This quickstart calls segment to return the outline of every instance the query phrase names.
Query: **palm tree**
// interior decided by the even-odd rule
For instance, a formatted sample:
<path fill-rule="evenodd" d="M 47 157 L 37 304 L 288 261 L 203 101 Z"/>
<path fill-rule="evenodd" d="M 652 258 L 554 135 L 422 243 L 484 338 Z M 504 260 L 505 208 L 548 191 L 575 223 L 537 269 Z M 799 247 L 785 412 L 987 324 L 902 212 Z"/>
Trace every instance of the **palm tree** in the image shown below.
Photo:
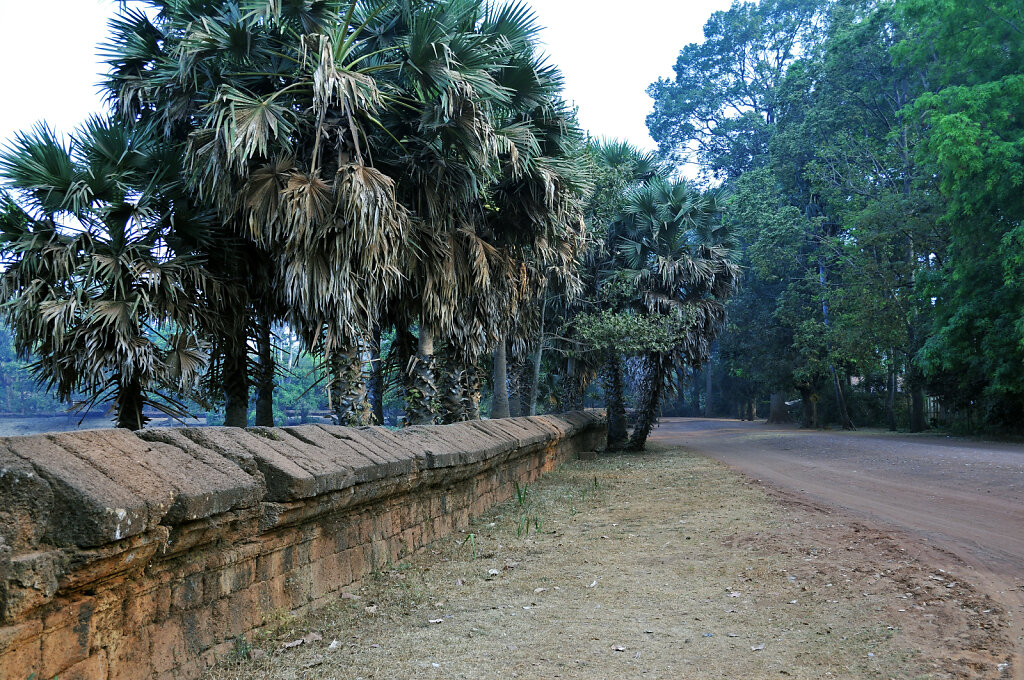
<path fill-rule="evenodd" d="M 615 450 L 624 446 L 628 438 L 624 392 L 625 382 L 623 357 L 641 345 L 630 305 L 632 299 L 622 294 L 623 284 L 615 274 L 622 263 L 616 260 L 619 233 L 615 228 L 626 193 L 653 179 L 668 176 L 668 169 L 652 152 L 644 152 L 623 140 L 592 140 L 586 148 L 594 187 L 584 207 L 584 218 L 588 227 L 587 240 L 576 266 L 583 290 L 581 295 L 566 300 L 561 312 L 566 342 L 564 350 L 568 356 L 563 393 L 564 406 L 569 409 L 581 408 L 587 383 L 598 375 L 602 380 L 608 416 L 608 447 Z"/>
<path fill-rule="evenodd" d="M 394 292 L 402 281 L 396 260 L 408 222 L 406 210 L 396 202 L 393 181 L 374 168 L 366 126 L 373 126 L 385 98 L 367 70 L 366 40 L 359 39 L 367 22 L 356 23 L 357 2 L 285 3 L 271 2 L 154 2 L 158 12 L 154 19 L 136 9 L 126 9 L 113 25 L 114 34 L 105 46 L 112 73 L 107 88 L 122 117 L 150 126 L 180 146 L 187 163 L 187 178 L 194 195 L 217 210 L 227 238 L 211 245 L 217 251 L 241 237 L 261 253 L 254 261 L 267 263 L 240 277 L 238 269 L 220 272 L 227 278 L 246 282 L 250 303 L 233 305 L 233 318 L 215 339 L 225 348 L 225 377 L 232 377 L 226 391 L 239 393 L 238 367 L 243 365 L 249 337 L 257 339 L 263 357 L 270 338 L 266 331 L 274 321 L 287 320 L 306 345 L 337 367 L 337 355 L 351 356 L 374 323 L 379 302 Z M 211 252 L 213 261 L 232 260 Z M 266 365 L 261 382 L 266 392 Z"/>
<path fill-rule="evenodd" d="M 401 104 L 383 113 L 377 136 L 386 141 L 385 129 L 395 144 L 392 152 L 377 155 L 379 167 L 395 178 L 399 197 L 414 216 L 410 237 L 413 255 L 407 268 L 409 282 L 393 305 L 399 323 L 418 326 L 417 354 L 410 358 L 406 389 L 407 415 L 411 422 L 433 422 L 438 405 L 449 404 L 455 412 L 441 417 L 447 420 L 473 412 L 480 355 L 502 343 L 526 293 L 525 264 L 559 225 L 572 222 L 565 205 L 567 190 L 543 155 L 555 155 L 543 127 L 559 128 L 565 138 L 577 134 L 556 100 L 561 80 L 556 70 L 545 65 L 536 52 L 537 20 L 523 3 L 500 5 L 471 0 L 422 2 L 371 4 L 387 31 L 380 31 L 374 49 L 381 86 Z M 434 346 L 443 347 L 448 368 L 439 401 Z M 526 198 L 525 189 L 545 200 L 532 202 L 530 215 L 508 197 Z"/>
<path fill-rule="evenodd" d="M 646 352 L 638 388 L 640 396 L 637 422 L 628 448 L 642 451 L 655 420 L 671 369 L 679 363 L 698 367 L 709 359 L 711 345 L 724 318 L 724 304 L 736 285 L 740 268 L 734 263 L 731 237 L 718 218 L 721 212 L 722 191 L 700 192 L 685 182 L 655 178 L 627 194 L 616 230 L 618 234 L 618 252 L 638 293 L 634 304 L 640 311 L 662 318 L 672 331 L 673 339 L 669 346 Z"/>
<path fill-rule="evenodd" d="M 112 402 L 117 426 L 140 430 L 147 420 L 142 410 L 148 405 L 173 415 L 183 415 L 181 397 L 189 395 L 207 361 L 198 332 L 202 314 L 195 301 L 216 288 L 193 256 L 175 251 L 191 240 L 186 208 L 178 214 L 180 231 L 168 237 L 167 222 L 169 204 L 183 199 L 167 192 L 176 168 L 171 155 L 142 130 L 127 128 L 105 119 L 92 118 L 65 144 L 45 124 L 18 135 L 0 155 L 0 176 L 18 200 L 6 199 L 1 216 L 6 267 L 0 282 L 3 315 L 13 331 L 18 353 L 39 357 L 30 368 L 62 401 L 84 392 L 86 408 L 100 402 Z M 192 214 L 201 230 L 201 214 Z"/>
<path fill-rule="evenodd" d="M 432 422 L 438 409 L 435 345 L 456 365 L 446 386 L 456 418 L 472 412 L 480 356 L 518 326 L 505 321 L 520 316 L 534 272 L 571 255 L 577 186 L 565 151 L 578 131 L 557 98 L 560 76 L 537 56 L 537 21 L 523 3 L 494 4 L 480 0 L 369 0 L 308 3 L 153 1 L 155 16 L 127 8 L 114 23 L 114 34 L 107 44 L 110 96 L 122 119 L 147 126 L 181 150 L 193 198 L 214 210 L 221 224 L 203 252 L 222 286 L 235 295 L 209 329 L 216 358 L 211 376 L 222 384 L 230 405 L 247 401 L 249 381 L 241 380 L 252 340 L 266 357 L 271 323 L 285 320 L 326 363 L 340 421 L 365 412 L 364 348 L 380 330 L 395 326 L 400 338 L 418 329 L 417 349 L 404 363 L 409 421 Z M 254 256 L 237 263 L 239 238 Z M 264 362 L 259 382 L 265 395 L 269 368 Z M 528 214 L 515 201 L 529 197 Z"/>

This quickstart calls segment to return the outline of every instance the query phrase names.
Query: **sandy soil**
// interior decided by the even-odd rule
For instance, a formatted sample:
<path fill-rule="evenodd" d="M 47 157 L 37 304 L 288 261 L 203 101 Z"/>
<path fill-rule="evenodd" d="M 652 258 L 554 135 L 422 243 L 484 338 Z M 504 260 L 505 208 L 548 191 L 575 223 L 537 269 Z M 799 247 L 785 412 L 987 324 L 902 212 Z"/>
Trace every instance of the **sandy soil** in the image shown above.
<path fill-rule="evenodd" d="M 897 528 L 928 553 L 927 559 L 937 565 L 963 571 L 966 577 L 999 602 L 1008 611 L 1008 634 L 1017 647 L 1010 677 L 1024 680 L 1024 446 L 928 435 L 896 435 L 876 431 L 851 433 L 801 430 L 735 421 L 692 419 L 667 419 L 657 431 L 654 439 L 712 456 L 786 496 L 825 507 L 837 508 L 878 525 Z"/>
<path fill-rule="evenodd" d="M 557 678 L 1005 678 L 1010 647 L 1002 607 L 967 583 L 960 572 L 942 571 L 907 548 L 899 534 L 871 528 L 847 515 L 774 497 L 712 459 L 658 444 L 645 455 L 602 456 L 595 462 L 572 462 L 475 522 L 465 534 L 438 542 L 425 552 L 376 575 L 326 609 L 297 620 L 283 616 L 272 619 L 260 637 L 209 673 L 209 678 Z"/>

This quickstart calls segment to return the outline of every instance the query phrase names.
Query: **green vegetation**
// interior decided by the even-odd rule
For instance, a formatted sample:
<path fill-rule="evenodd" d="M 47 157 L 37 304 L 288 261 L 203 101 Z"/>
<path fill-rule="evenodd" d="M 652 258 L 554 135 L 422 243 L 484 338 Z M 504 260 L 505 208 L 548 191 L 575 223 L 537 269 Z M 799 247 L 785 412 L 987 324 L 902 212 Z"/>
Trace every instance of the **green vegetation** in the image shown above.
<path fill-rule="evenodd" d="M 206 411 L 208 423 L 270 425 L 326 406 L 338 423 L 385 422 L 385 403 L 402 408 L 404 423 L 452 422 L 479 417 L 487 375 L 492 368 L 491 417 L 562 408 L 567 363 L 610 354 L 621 342 L 572 325 L 581 312 L 599 312 L 606 284 L 621 298 L 613 311 L 660 330 L 657 342 L 640 343 L 629 354 L 643 355 L 649 388 L 645 422 L 653 422 L 663 387 L 663 367 L 705 346 L 721 310 L 704 298 L 726 295 L 734 274 L 731 264 L 700 265 L 719 245 L 718 203 L 688 185 L 641 172 L 631 148 L 613 162 L 586 141 L 561 93 L 562 77 L 537 48 L 537 21 L 525 4 L 462 0 L 358 0 L 319 2 L 152 0 L 147 9 L 122 6 L 101 49 L 110 68 L 104 82 L 111 110 L 64 139 L 43 125 L 13 138 L 0 155 L 4 268 L 0 294 L 15 348 L 36 378 L 63 402 L 111 404 L 117 426 L 141 429 L 154 408 L 177 417 Z"/>
<path fill-rule="evenodd" d="M 125 4 L 101 49 L 110 68 L 104 81 L 111 110 L 64 138 L 44 125 L 14 137 L 0 154 L 1 314 L 12 350 L 2 359 L 8 412 L 109 404 L 120 427 L 140 428 L 154 409 L 178 417 L 206 413 L 209 423 L 269 425 L 328 411 L 338 423 L 431 423 L 579 408 L 602 397 L 609 410 L 610 447 L 641 450 L 659 413 L 752 416 L 767 401 L 771 420 L 788 420 L 786 402 L 799 401 L 804 426 L 880 424 L 920 431 L 931 424 L 1012 429 L 1024 404 L 1024 230 L 1024 19 L 1010 0 L 966 4 L 944 0 L 767 0 L 737 3 L 707 20 L 703 42 L 682 46 L 673 77 L 653 84 L 649 127 L 660 151 L 648 154 L 619 141 L 587 139 L 562 96 L 562 76 L 538 48 L 539 24 L 525 3 L 478 0 L 227 0 L 150 0 L 147 11 Z M 25 370 L 53 397 L 26 386 Z M 633 407 L 635 429 L 627 439 L 627 407 Z"/>
<path fill-rule="evenodd" d="M 664 155 L 698 163 L 705 181 L 720 180 L 730 193 L 724 219 L 741 244 L 744 288 L 729 304 L 728 321 L 704 395 L 690 395 L 689 413 L 700 403 L 711 413 L 749 414 L 751 404 L 772 394 L 772 418 L 785 418 L 784 399 L 802 397 L 804 425 L 874 423 L 920 431 L 930 423 L 993 428 L 1018 428 L 1024 388 L 1019 241 L 1024 177 L 1022 98 L 1024 42 L 1020 6 L 1011 2 L 966 3 L 923 0 L 766 0 L 757 4 L 738 3 L 708 20 L 704 43 L 685 46 L 676 65 L 676 77 L 651 86 L 656 105 L 648 124 Z"/>

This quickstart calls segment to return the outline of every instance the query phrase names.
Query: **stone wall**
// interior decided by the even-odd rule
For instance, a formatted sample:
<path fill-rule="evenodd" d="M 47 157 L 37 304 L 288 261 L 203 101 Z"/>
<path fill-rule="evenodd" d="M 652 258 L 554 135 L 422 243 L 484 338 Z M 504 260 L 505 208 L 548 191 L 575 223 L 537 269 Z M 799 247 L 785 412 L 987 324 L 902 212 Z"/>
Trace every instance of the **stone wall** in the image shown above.
<path fill-rule="evenodd" d="M 571 413 L 557 417 L 543 416 L 402 429 L 305 426 L 278 428 L 183 428 L 146 430 L 137 435 L 124 430 L 100 430 L 0 439 L 0 680 L 36 678 L 86 679 L 194 678 L 270 616 L 283 612 L 300 612 L 338 598 L 342 589 L 377 567 L 399 559 L 466 525 L 471 517 L 512 495 L 512 481 L 529 482 L 566 459 L 603 444 L 602 419 L 591 413 Z"/>

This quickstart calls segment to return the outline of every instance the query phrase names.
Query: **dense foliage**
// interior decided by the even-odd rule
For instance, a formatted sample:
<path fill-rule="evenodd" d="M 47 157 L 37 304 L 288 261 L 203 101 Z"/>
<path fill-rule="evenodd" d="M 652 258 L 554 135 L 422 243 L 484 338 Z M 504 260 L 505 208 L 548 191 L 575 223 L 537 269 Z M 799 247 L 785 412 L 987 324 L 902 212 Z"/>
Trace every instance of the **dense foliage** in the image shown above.
<path fill-rule="evenodd" d="M 1024 401 L 1024 21 L 1019 3 L 940 0 L 742 0 L 707 20 L 704 41 L 682 47 L 673 76 L 651 85 L 654 108 L 647 122 L 659 153 L 644 153 L 623 142 L 587 140 L 561 95 L 562 77 L 539 50 L 537 20 L 525 4 L 465 0 L 152 0 L 122 7 L 104 46 L 109 111 L 64 138 L 43 124 L 10 140 L 0 155 L 3 314 L 15 356 L 4 363 L 29 372 L 60 402 L 112 406 L 118 425 L 138 428 L 157 410 L 177 416 L 206 412 L 229 425 L 268 424 L 326 409 L 340 423 L 385 422 L 385 411 L 407 423 L 449 422 L 579 407 L 599 392 L 609 409 L 611 445 L 641 449 L 659 413 L 753 416 L 766 400 L 773 420 L 789 419 L 788 402 L 805 425 L 1018 428 Z M 634 407 L 634 433 L 627 439 L 627 406 Z"/>
<path fill-rule="evenodd" d="M 538 49 L 536 17 L 524 4 L 466 0 L 152 0 L 122 7 L 101 50 L 110 66 L 105 82 L 110 109 L 64 139 L 43 124 L 10 140 L 0 156 L 0 173 L 8 193 L 0 207 L 4 261 L 0 294 L 16 352 L 63 403 L 111 404 L 117 426 L 141 429 L 156 409 L 177 417 L 203 411 L 230 426 L 268 425 L 327 406 L 338 423 L 384 422 L 386 405 L 400 405 L 405 423 L 451 422 L 480 417 L 487 368 L 493 368 L 490 415 L 498 417 L 567 406 L 567 383 L 583 387 L 587 376 L 572 367 L 598 355 L 615 365 L 642 356 L 647 431 L 657 412 L 668 364 L 703 361 L 735 278 L 717 197 L 642 167 L 654 161 L 622 146 L 616 162 L 586 142 L 561 94 L 561 76 Z M 632 443 L 642 448 L 645 430 Z"/>
<path fill-rule="evenodd" d="M 648 124 L 663 153 L 697 162 L 706 181 L 723 180 L 733 196 L 724 218 L 742 244 L 743 288 L 729 305 L 729 320 L 703 400 L 714 412 L 747 413 L 749 404 L 773 395 L 773 416 L 786 418 L 782 401 L 802 399 L 804 424 L 902 423 L 917 431 L 931 424 L 1017 428 L 1024 401 L 1024 326 L 1021 322 L 1021 227 L 1024 174 L 1024 25 L 1020 3 L 929 0 L 765 0 L 757 4 L 739 2 L 712 17 L 705 28 L 706 41 L 682 49 L 675 75 L 650 87 L 657 104 Z"/>

